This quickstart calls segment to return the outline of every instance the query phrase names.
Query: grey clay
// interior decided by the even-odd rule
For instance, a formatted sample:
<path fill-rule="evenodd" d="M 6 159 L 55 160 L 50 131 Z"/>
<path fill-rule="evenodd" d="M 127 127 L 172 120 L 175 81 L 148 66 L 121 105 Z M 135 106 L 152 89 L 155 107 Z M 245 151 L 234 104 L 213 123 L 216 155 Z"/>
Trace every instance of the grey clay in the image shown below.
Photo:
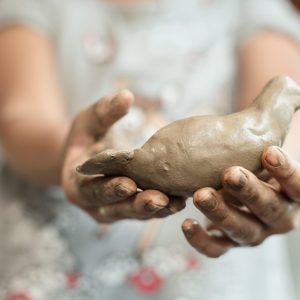
<path fill-rule="evenodd" d="M 204 187 L 212 187 L 217 189 L 221 187 L 221 177 L 224 170 L 231 166 L 242 166 L 255 173 L 261 171 L 261 155 L 264 148 L 270 145 L 282 146 L 294 113 L 300 106 L 300 88 L 296 83 L 286 76 L 279 76 L 270 81 L 261 93 L 248 108 L 240 112 L 224 116 L 196 116 L 174 122 L 157 131 L 140 149 L 125 151 L 107 150 L 98 154 L 87 161 L 78 169 L 81 173 L 90 174 L 123 175 L 131 178 L 143 189 L 155 189 L 174 196 L 190 196 L 198 189 Z"/>

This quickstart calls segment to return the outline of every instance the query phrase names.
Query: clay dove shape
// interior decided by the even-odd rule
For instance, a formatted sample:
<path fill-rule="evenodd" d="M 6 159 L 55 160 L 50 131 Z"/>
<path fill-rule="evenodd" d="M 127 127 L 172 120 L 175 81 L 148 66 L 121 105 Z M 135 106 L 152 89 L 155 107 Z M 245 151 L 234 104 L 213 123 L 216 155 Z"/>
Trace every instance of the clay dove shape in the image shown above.
<path fill-rule="evenodd" d="M 272 145 L 282 146 L 295 111 L 300 107 L 300 88 L 293 80 L 286 76 L 278 76 L 270 81 L 249 107 L 242 111 L 224 116 L 196 116 L 176 121 L 158 130 L 141 148 L 132 150 L 107 150 L 97 154 L 78 167 L 78 172 L 89 175 L 102 174 L 110 176 L 126 176 L 134 180 L 141 189 L 155 189 L 170 195 L 187 197 L 192 196 L 197 189 L 205 187 L 211 187 L 217 189 L 221 188 L 221 178 L 224 170 L 232 166 L 242 166 L 257 175 L 262 169 L 261 156 L 265 147 Z"/>

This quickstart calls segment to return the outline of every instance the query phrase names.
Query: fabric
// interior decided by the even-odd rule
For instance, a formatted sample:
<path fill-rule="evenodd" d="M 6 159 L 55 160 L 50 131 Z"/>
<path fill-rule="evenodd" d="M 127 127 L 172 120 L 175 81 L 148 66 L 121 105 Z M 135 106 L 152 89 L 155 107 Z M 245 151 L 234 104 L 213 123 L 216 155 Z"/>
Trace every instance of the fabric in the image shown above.
<path fill-rule="evenodd" d="M 140 254 L 141 238 L 149 228 L 149 222 L 135 221 L 123 221 L 113 224 L 106 233 L 102 226 L 96 224 L 78 209 L 68 204 L 59 190 L 41 190 L 18 179 L 4 166 L 1 176 L 0 223 L 0 299 L 29 299 L 36 300 L 95 299 L 105 300 L 124 299 L 201 300 L 294 299 L 292 282 L 290 278 L 284 237 L 273 237 L 254 249 L 236 249 L 217 260 L 205 258 L 189 247 L 180 230 L 181 223 L 187 217 L 202 218 L 190 202 L 186 210 L 160 222 L 153 243 Z M 235 57 L 236 48 L 247 38 L 259 30 L 270 29 L 283 32 L 298 40 L 300 36 L 294 28 L 300 20 L 287 1 L 279 0 L 248 1 L 228 0 L 215 1 L 211 0 L 162 0 L 146 6 L 141 5 L 131 9 L 109 5 L 109 1 L 73 0 L 0 0 L 0 23 L 2 27 L 12 24 L 23 24 L 42 31 L 51 38 L 55 46 L 59 77 L 71 117 L 83 107 L 90 104 L 104 95 L 113 93 L 123 87 L 129 88 L 143 99 L 144 105 L 157 105 L 157 116 L 171 120 L 197 114 L 226 113 L 231 111 L 234 97 L 232 92 L 236 66 Z M 147 123 L 147 113 L 138 104 L 121 123 L 118 130 L 124 132 L 143 125 L 143 133 L 132 139 L 132 143 L 139 145 L 159 126 L 155 123 Z"/>

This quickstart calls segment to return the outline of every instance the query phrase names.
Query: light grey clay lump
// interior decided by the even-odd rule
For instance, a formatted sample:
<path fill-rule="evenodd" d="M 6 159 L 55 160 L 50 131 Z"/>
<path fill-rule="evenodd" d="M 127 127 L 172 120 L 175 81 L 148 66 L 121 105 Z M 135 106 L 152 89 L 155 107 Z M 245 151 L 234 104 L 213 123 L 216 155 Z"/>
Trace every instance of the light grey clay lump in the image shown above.
<path fill-rule="evenodd" d="M 160 129 L 139 149 L 126 151 L 106 150 L 94 156 L 78 168 L 79 172 L 86 174 L 101 174 L 131 177 L 141 189 L 155 189 L 176 196 L 190 196 L 198 189 L 204 187 L 212 187 L 217 189 L 221 187 L 221 177 L 224 170 L 232 166 L 241 166 L 255 173 L 261 172 L 261 155 L 264 148 L 270 145 L 282 146 L 294 113 L 300 106 L 300 88 L 296 83 L 286 76 L 279 76 L 269 82 L 261 93 L 248 108 L 240 112 L 224 116 L 197 116 L 176 121 Z"/>

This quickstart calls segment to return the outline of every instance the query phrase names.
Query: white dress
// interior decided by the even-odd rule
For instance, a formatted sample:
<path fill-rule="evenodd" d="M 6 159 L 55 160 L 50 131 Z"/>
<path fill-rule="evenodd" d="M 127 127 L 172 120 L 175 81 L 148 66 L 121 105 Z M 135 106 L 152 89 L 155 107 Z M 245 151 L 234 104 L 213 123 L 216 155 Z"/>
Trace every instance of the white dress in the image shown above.
<path fill-rule="evenodd" d="M 120 299 L 203 300 L 294 299 L 294 289 L 288 266 L 288 259 L 284 237 L 272 237 L 259 247 L 233 250 L 218 260 L 209 259 L 195 252 L 186 242 L 180 229 L 182 221 L 187 217 L 202 219 L 199 212 L 190 204 L 183 212 L 165 219 L 158 223 L 153 242 L 141 254 L 139 246 L 141 238 L 148 228 L 148 222 L 138 221 L 123 221 L 113 224 L 106 234 L 101 234 L 100 228 L 81 211 L 67 203 L 59 189 L 43 190 L 17 179 L 4 164 L 1 176 L 0 223 L 0 299 L 64 300 L 68 299 L 115 300 Z M 230 0 L 162 0 L 128 9 L 110 5 L 109 1 L 73 0 L 0 0 L 0 25 L 21 24 L 33 27 L 46 33 L 55 45 L 59 78 L 71 117 L 81 108 L 95 101 L 104 95 L 113 93 L 123 86 L 130 88 L 143 99 L 143 105 L 154 105 L 159 113 L 171 120 L 201 113 L 227 113 L 233 110 L 233 95 L 236 66 L 235 56 L 237 49 L 245 39 L 259 30 L 268 29 L 280 31 L 300 40 L 298 16 L 287 1 L 279 0 L 248 1 Z M 132 141 L 138 145 L 156 129 L 156 125 L 145 123 L 147 115 L 138 104 L 121 124 L 119 130 L 130 130 L 143 125 L 145 130 Z"/>

